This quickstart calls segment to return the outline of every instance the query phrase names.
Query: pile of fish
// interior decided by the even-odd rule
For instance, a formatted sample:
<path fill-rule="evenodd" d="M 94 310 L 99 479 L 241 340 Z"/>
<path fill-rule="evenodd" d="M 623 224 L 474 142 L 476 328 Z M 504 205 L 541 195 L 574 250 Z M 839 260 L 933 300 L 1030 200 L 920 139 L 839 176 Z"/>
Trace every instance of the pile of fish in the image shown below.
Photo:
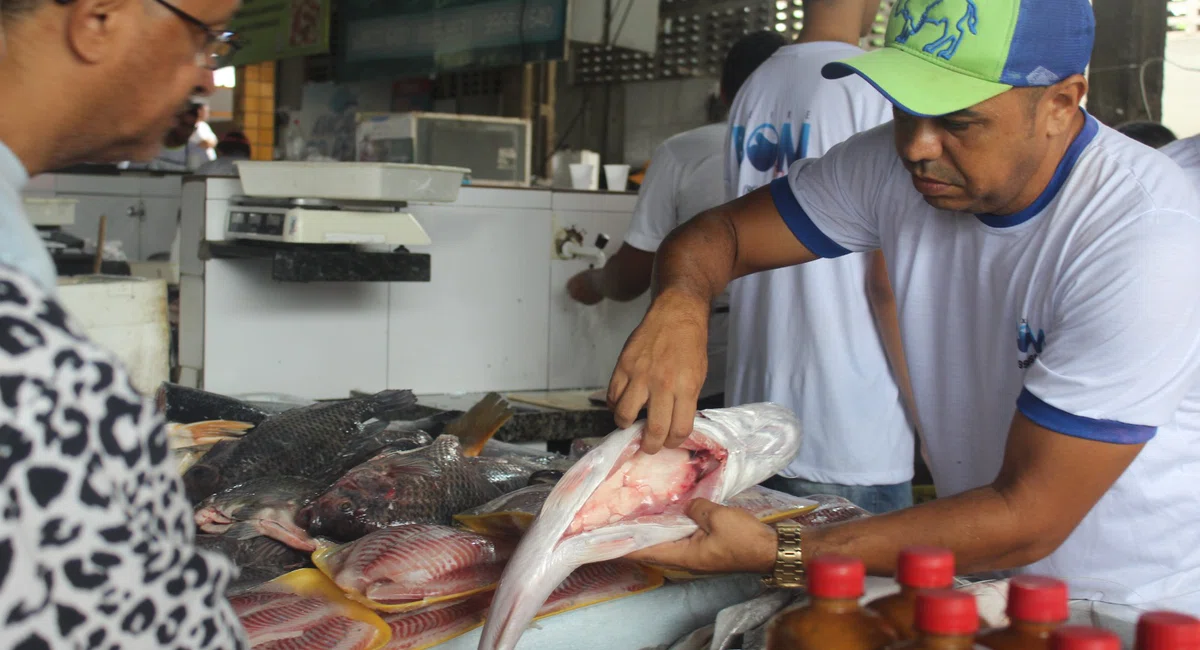
<path fill-rule="evenodd" d="M 640 452 L 641 424 L 615 433 L 567 456 L 537 452 L 490 439 L 514 414 L 505 399 L 492 393 L 466 412 L 438 412 L 418 406 L 411 391 L 389 390 L 368 396 L 280 409 L 165 383 L 156 397 L 170 423 L 171 439 L 195 513 L 199 546 L 227 555 L 241 571 L 229 594 L 255 648 L 427 649 L 484 625 L 480 648 L 511 648 L 533 620 L 654 589 L 665 581 L 700 577 L 619 559 L 636 549 L 684 537 L 696 529 L 683 512 L 691 498 L 702 497 L 744 508 L 765 522 L 801 517 L 820 504 L 756 486 L 795 454 L 801 435 L 792 413 L 771 404 L 698 413 L 694 434 L 682 448 L 649 455 Z"/>

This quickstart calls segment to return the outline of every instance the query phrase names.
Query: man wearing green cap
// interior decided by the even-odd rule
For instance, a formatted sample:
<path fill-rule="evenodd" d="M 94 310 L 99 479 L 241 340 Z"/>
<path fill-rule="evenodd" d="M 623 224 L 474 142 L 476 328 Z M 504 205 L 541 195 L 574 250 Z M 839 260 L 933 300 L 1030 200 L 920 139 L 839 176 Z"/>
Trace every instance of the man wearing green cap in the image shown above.
<path fill-rule="evenodd" d="M 1200 613 L 1200 415 L 1200 222 L 1197 197 L 1182 171 L 1167 158 L 1100 124 L 1080 108 L 1095 25 L 1089 0 L 898 0 L 891 15 L 884 49 L 825 67 L 825 77 L 862 76 L 894 104 L 894 121 L 851 138 L 819 159 L 797 161 L 786 178 L 699 216 L 669 235 L 656 259 L 654 303 L 619 359 L 608 392 L 619 425 L 629 425 L 643 406 L 649 408 L 644 451 L 676 446 L 689 435 L 703 373 L 706 306 L 732 279 L 759 271 L 882 248 L 897 295 L 903 342 L 939 499 L 917 507 L 827 528 L 774 530 L 742 512 L 697 500 L 689 511 L 702 530 L 691 538 L 645 550 L 636 557 L 703 571 L 756 571 L 791 585 L 807 557 L 834 552 L 861 558 L 873 574 L 891 575 L 900 549 L 917 543 L 950 547 L 962 573 L 1001 570 L 1045 574 L 1067 580 L 1075 599 Z"/>

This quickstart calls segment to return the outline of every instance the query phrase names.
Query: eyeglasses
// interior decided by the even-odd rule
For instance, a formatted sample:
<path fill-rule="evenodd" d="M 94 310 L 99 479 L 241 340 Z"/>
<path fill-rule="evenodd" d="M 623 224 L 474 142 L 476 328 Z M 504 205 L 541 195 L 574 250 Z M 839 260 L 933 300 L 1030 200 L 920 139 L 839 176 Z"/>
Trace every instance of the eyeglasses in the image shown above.
<path fill-rule="evenodd" d="M 227 67 L 235 54 L 243 45 L 235 32 L 214 30 L 209 25 L 165 0 L 155 0 L 161 5 L 185 22 L 203 31 L 206 35 L 206 41 L 202 50 L 198 52 L 196 62 L 198 66 L 214 70 Z"/>
<path fill-rule="evenodd" d="M 206 44 L 196 56 L 196 65 L 211 70 L 215 70 L 229 66 L 234 55 L 244 45 L 235 32 L 215 30 L 204 22 L 170 3 L 165 0 L 154 0 L 159 4 L 188 24 L 201 30 L 206 34 Z M 66 5 L 73 0 L 54 0 L 59 4 Z"/>

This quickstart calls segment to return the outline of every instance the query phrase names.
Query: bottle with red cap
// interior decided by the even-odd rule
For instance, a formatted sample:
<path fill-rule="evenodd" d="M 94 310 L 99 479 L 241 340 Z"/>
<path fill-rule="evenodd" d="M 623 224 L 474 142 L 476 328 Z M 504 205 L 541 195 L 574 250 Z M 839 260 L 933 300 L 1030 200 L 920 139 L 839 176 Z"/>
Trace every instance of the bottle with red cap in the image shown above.
<path fill-rule="evenodd" d="M 775 617 L 768 628 L 767 650 L 878 650 L 887 647 L 895 638 L 889 626 L 876 614 L 861 607 L 858 602 L 864 592 L 865 568 L 861 560 L 837 555 L 822 555 L 805 562 L 809 602 L 803 606 L 787 610 Z"/>
<path fill-rule="evenodd" d="M 901 592 L 877 599 L 868 604 L 867 608 L 879 614 L 893 629 L 901 640 L 916 639 L 915 618 L 917 594 L 924 590 L 949 588 L 953 586 L 955 567 L 953 554 L 946 548 L 917 546 L 903 549 L 898 558 L 896 580 L 901 586 Z"/>
<path fill-rule="evenodd" d="M 1136 635 L 1136 650 L 1200 650 L 1200 619 L 1185 614 L 1165 611 L 1156 611 L 1143 614 L 1138 621 Z"/>
<path fill-rule="evenodd" d="M 1051 633 L 1066 622 L 1069 617 L 1068 604 L 1068 591 L 1065 583 L 1055 579 L 1037 576 L 1019 576 L 1012 579 L 1009 584 L 1007 614 L 1010 620 L 1009 627 L 984 633 L 978 639 L 979 645 L 996 650 L 1049 650 Z"/>
<path fill-rule="evenodd" d="M 896 650 L 972 650 L 976 649 L 975 636 L 979 628 L 976 600 L 972 594 L 951 589 L 926 589 L 916 594 L 916 622 L 917 638 L 891 646 Z"/>
<path fill-rule="evenodd" d="M 1111 632 L 1096 628 L 1081 626 L 1063 626 L 1052 632 L 1050 639 L 1051 650 L 1121 650 L 1121 643 L 1120 638 Z"/>

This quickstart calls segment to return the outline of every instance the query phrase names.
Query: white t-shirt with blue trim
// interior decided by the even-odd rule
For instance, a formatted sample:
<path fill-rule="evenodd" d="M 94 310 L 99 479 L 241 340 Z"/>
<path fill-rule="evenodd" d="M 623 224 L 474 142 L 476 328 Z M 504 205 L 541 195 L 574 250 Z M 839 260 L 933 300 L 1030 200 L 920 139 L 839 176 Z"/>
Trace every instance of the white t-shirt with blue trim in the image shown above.
<path fill-rule="evenodd" d="M 796 411 L 805 433 L 804 445 L 780 475 L 814 482 L 863 486 L 896 484 L 912 479 L 915 439 L 873 317 L 867 291 L 868 255 L 850 255 L 837 260 L 758 273 L 737 279 L 730 285 L 729 348 L 725 379 L 727 406 L 769 401 L 782 404 Z M 730 142 L 725 148 L 726 197 L 732 200 L 787 174 L 791 162 L 823 153 L 847 138 L 892 119 L 891 104 L 858 76 L 835 81 L 821 78 L 824 64 L 862 54 L 862 50 L 847 43 L 815 42 L 783 46 L 758 68 L 739 91 L 730 110 Z"/>
<path fill-rule="evenodd" d="M 938 495 L 951 495 L 991 483 L 999 472 L 1014 407 L 1040 425 L 1063 434 L 1119 444 L 1147 443 L 1142 452 L 1057 551 L 1023 570 L 1066 579 L 1074 597 L 1144 607 L 1162 607 L 1200 614 L 1200 225 L 1196 192 L 1180 169 L 1163 156 L 1088 118 L 1086 126 L 1067 152 L 1050 186 L 1030 208 L 1011 216 L 973 215 L 934 209 L 915 190 L 894 149 L 891 123 L 850 139 L 819 159 L 800 161 L 770 189 L 790 230 L 813 252 L 825 257 L 883 248 L 900 309 L 901 329 Z"/>

